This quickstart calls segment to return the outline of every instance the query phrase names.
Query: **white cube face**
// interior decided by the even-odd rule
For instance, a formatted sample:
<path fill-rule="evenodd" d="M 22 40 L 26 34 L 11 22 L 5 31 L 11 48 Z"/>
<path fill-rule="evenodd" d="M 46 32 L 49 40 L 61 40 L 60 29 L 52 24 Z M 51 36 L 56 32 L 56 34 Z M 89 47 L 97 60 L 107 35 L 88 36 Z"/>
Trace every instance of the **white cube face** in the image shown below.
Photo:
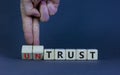
<path fill-rule="evenodd" d="M 76 50 L 74 49 L 66 49 L 66 54 L 65 52 L 66 56 L 66 60 L 76 60 Z"/>
<path fill-rule="evenodd" d="M 43 51 L 44 47 L 42 46 L 33 46 L 33 59 L 35 60 L 39 60 L 43 59 Z"/>
<path fill-rule="evenodd" d="M 76 60 L 87 60 L 87 50 L 85 49 L 77 49 L 76 52 Z"/>
<path fill-rule="evenodd" d="M 43 58 L 43 54 L 39 53 L 33 53 L 33 59 L 36 60 L 42 60 Z"/>
<path fill-rule="evenodd" d="M 28 60 L 32 59 L 32 45 L 23 45 L 22 48 L 21 56 L 22 54 L 22 59 Z"/>
<path fill-rule="evenodd" d="M 54 49 L 45 49 L 44 52 L 44 60 L 54 60 L 55 58 L 55 56 Z"/>
<path fill-rule="evenodd" d="M 22 48 L 22 53 L 32 53 L 32 45 L 23 45 Z"/>
<path fill-rule="evenodd" d="M 32 58 L 32 53 L 22 53 L 22 59 L 27 60 L 31 60 Z"/>
<path fill-rule="evenodd" d="M 98 50 L 96 49 L 88 49 L 87 54 L 88 60 L 98 60 Z"/>
<path fill-rule="evenodd" d="M 43 53 L 43 51 L 44 47 L 42 46 L 33 46 L 33 53 Z"/>
<path fill-rule="evenodd" d="M 65 49 L 55 49 L 55 60 L 65 60 Z"/>
<path fill-rule="evenodd" d="M 22 48 L 22 53 L 21 51 L 22 59 L 27 59 L 25 60 L 30 59 L 32 59 L 32 45 L 23 45 Z"/>

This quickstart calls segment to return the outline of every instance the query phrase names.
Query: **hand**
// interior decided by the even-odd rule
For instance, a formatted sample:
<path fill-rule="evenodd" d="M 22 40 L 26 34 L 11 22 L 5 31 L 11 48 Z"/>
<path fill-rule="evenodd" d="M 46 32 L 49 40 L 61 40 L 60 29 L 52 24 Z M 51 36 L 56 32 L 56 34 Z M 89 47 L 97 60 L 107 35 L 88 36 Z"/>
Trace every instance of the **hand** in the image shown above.
<path fill-rule="evenodd" d="M 59 4 L 59 0 L 21 0 L 21 11 L 23 24 L 23 28 L 25 39 L 27 43 L 28 44 L 33 45 L 37 45 L 41 44 L 39 42 L 39 20 L 43 22 L 45 22 L 49 20 L 49 15 L 55 15 L 56 11 L 57 12 Z"/>
<path fill-rule="evenodd" d="M 49 14 L 50 16 L 55 15 L 56 11 L 57 12 L 59 4 L 60 1 L 58 0 L 48 0 L 44 1 L 46 0 L 42 0 L 40 6 L 40 8 L 39 8 L 41 16 L 40 19 L 42 22 L 45 22 L 49 20 Z"/>

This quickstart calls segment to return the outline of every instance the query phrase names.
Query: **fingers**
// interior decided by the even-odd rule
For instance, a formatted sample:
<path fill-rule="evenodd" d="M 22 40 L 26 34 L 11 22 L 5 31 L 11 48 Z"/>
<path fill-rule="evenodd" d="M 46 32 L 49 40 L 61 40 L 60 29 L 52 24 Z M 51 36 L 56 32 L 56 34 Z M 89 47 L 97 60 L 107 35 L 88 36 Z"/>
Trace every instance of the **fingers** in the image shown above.
<path fill-rule="evenodd" d="M 43 1 L 39 0 L 39 1 L 34 3 L 33 5 L 32 0 L 21 0 L 22 4 L 21 2 L 21 9 L 23 24 L 23 28 L 25 39 L 27 43 L 28 44 L 33 45 L 31 44 L 38 45 L 40 44 L 39 39 L 39 20 L 36 18 L 30 17 L 32 16 L 36 17 L 40 17 L 40 20 L 43 22 L 45 22 L 49 20 L 49 15 L 55 15 L 56 11 L 57 13 L 57 8 L 59 4 L 59 0 L 52 0 L 48 1 L 47 5 L 45 0 L 41 0 Z M 37 6 L 38 4 L 40 8 L 39 9 L 38 11 Z M 41 4 L 39 4 L 40 2 L 41 1 Z M 34 0 L 36 1 L 38 0 L 36 0 Z"/>
<path fill-rule="evenodd" d="M 34 35 L 33 42 L 34 45 L 39 45 L 40 44 L 39 41 L 39 19 L 35 18 L 33 18 L 33 37 Z"/>
<path fill-rule="evenodd" d="M 40 15 L 39 11 L 35 8 L 34 8 L 31 0 L 23 0 L 23 2 L 21 6 L 21 9 L 24 11 L 25 15 L 30 16 L 40 17 Z"/>
<path fill-rule="evenodd" d="M 47 8 L 48 6 L 49 15 L 55 15 L 55 14 L 57 11 L 57 9 L 52 2 L 48 1 Z"/>
<path fill-rule="evenodd" d="M 49 20 L 49 15 L 47 6 L 45 1 L 41 1 L 40 7 L 40 11 L 41 15 L 40 20 L 43 22 L 45 22 Z"/>
<path fill-rule="evenodd" d="M 32 0 L 34 7 L 37 7 L 41 0 Z"/>
<path fill-rule="evenodd" d="M 28 44 L 32 45 L 33 43 L 33 39 L 32 26 L 32 18 L 30 17 L 24 16 L 23 19 L 23 29 L 26 42 Z"/>
<path fill-rule="evenodd" d="M 31 16 L 40 17 L 40 14 L 38 10 L 34 8 L 30 10 L 27 11 L 29 12 L 26 12 L 28 16 Z"/>

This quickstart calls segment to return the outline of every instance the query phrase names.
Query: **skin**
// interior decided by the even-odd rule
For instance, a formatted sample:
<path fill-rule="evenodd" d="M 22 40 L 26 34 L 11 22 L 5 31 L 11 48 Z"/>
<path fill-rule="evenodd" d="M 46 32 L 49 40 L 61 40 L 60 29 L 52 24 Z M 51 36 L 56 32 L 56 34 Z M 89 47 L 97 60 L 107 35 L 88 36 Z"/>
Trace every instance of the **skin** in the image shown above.
<path fill-rule="evenodd" d="M 27 44 L 32 45 L 38 45 L 40 44 L 39 37 L 39 30 L 40 32 L 39 27 L 39 22 L 47 22 L 49 20 L 50 16 L 55 15 L 58 9 L 58 8 L 60 1 L 58 0 L 21 0 L 21 8 L 20 6 L 21 10 L 22 20 L 23 24 L 23 28 L 25 39 Z"/>

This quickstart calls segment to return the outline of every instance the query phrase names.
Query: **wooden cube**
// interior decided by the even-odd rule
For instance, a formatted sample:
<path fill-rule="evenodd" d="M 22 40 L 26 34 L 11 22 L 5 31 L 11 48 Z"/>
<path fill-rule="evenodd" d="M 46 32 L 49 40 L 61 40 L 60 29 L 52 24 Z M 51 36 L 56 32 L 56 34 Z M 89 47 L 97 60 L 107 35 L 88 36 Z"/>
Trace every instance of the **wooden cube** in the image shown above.
<path fill-rule="evenodd" d="M 87 54 L 88 60 L 98 60 L 98 50 L 96 49 L 88 49 Z"/>
<path fill-rule="evenodd" d="M 33 46 L 33 59 L 36 60 L 42 60 L 43 58 L 43 51 L 44 47 L 42 46 Z"/>
<path fill-rule="evenodd" d="M 22 47 L 21 54 L 22 52 L 21 56 L 22 54 L 22 59 L 28 60 L 32 59 L 32 45 L 23 45 Z"/>
<path fill-rule="evenodd" d="M 87 60 L 87 50 L 85 49 L 77 49 L 76 52 L 76 60 Z"/>
<path fill-rule="evenodd" d="M 65 49 L 55 49 L 55 60 L 65 60 Z"/>
<path fill-rule="evenodd" d="M 66 49 L 66 60 L 76 60 L 76 50 L 74 49 Z"/>
<path fill-rule="evenodd" d="M 55 55 L 54 57 L 55 52 L 54 54 L 54 49 L 44 49 L 44 60 L 54 60 L 54 59 Z"/>

